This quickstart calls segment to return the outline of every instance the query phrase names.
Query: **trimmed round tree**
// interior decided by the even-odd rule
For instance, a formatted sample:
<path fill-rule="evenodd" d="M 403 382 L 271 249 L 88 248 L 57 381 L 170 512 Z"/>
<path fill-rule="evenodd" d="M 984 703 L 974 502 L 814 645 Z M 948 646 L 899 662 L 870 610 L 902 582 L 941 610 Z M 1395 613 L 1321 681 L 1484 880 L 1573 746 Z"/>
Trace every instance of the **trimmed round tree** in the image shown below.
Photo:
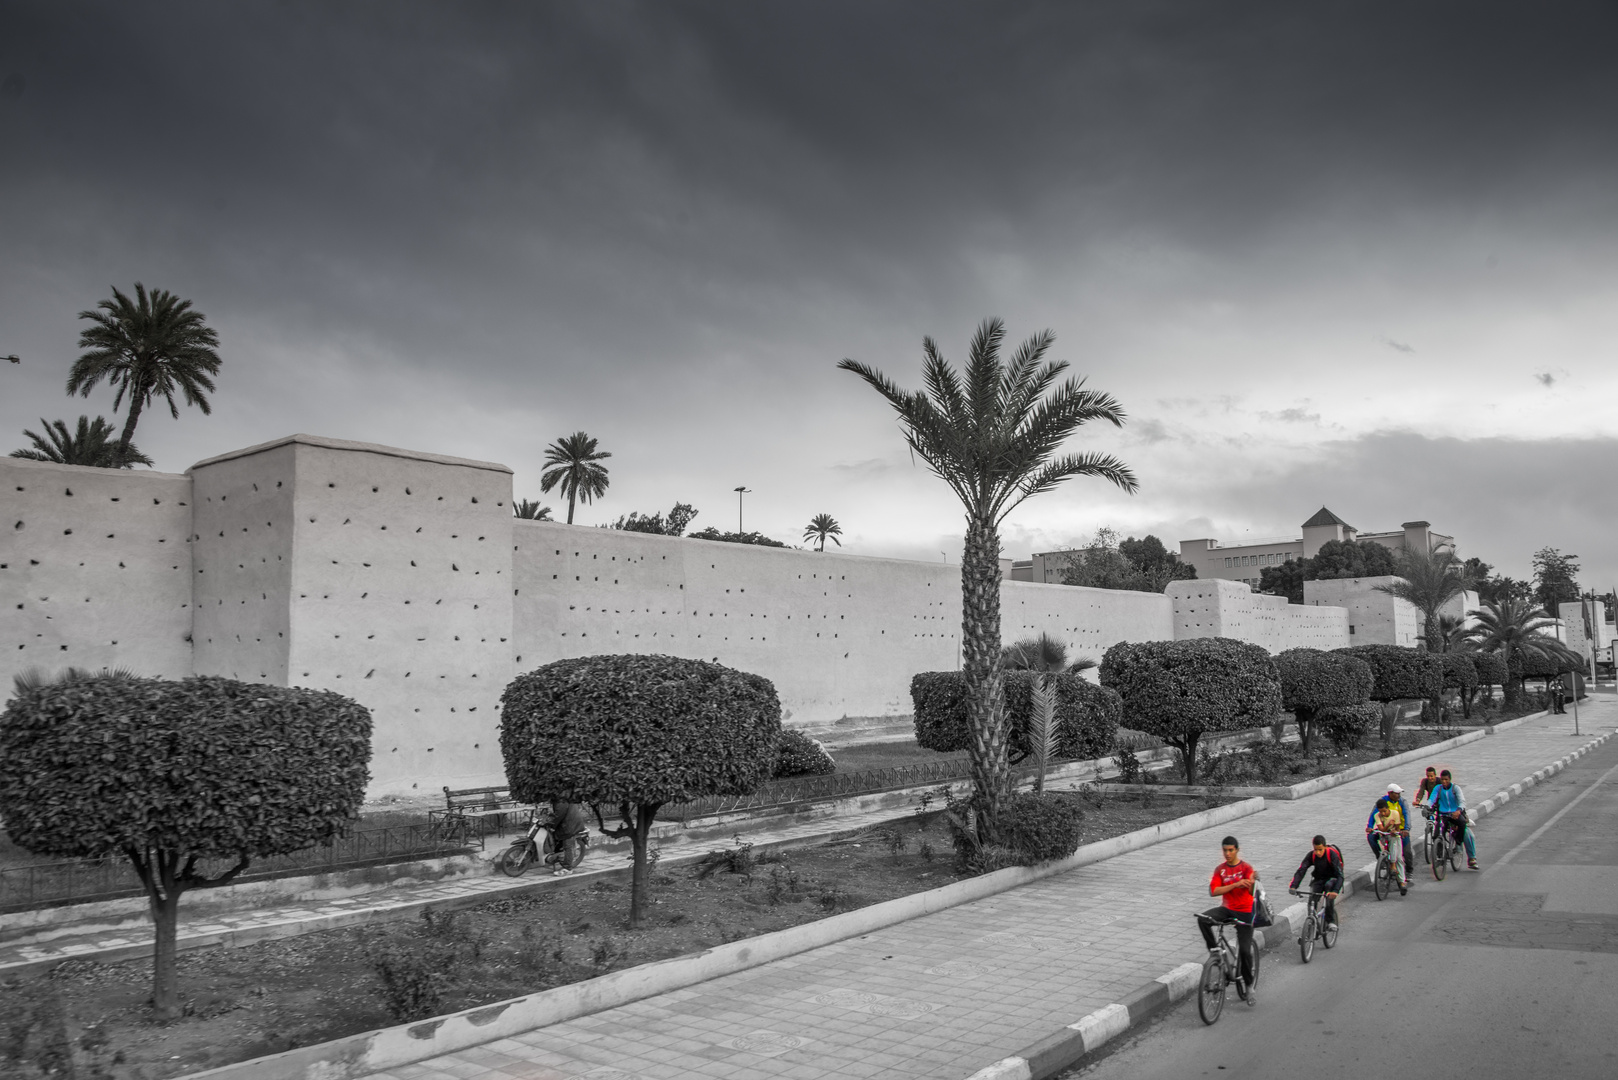
<path fill-rule="evenodd" d="M 1116 692 L 1094 684 L 1077 674 L 1008 671 L 1004 675 L 1008 758 L 1015 765 L 1036 751 L 1029 737 L 1034 685 L 1042 679 L 1054 688 L 1056 731 L 1053 759 L 1090 759 L 1112 753 L 1123 705 Z M 920 672 L 912 678 L 911 691 L 917 744 L 923 748 L 943 752 L 967 751 L 971 746 L 970 699 L 964 674 L 958 671 Z"/>
<path fill-rule="evenodd" d="M 1197 747 L 1203 735 L 1270 725 L 1282 706 L 1281 686 L 1275 662 L 1264 648 L 1229 638 L 1214 637 L 1182 640 L 1118 644 L 1107 650 L 1101 666 L 1101 684 L 1116 691 L 1122 698 L 1124 725 L 1158 737 L 1181 753 L 1188 784 L 1196 784 Z"/>
<path fill-rule="evenodd" d="M 1294 712 L 1303 752 L 1308 753 L 1312 748 L 1317 718 L 1323 710 L 1363 704 L 1369 700 L 1374 677 L 1369 666 L 1357 658 L 1310 648 L 1296 648 L 1277 654 L 1275 662 L 1282 689 L 1282 708 Z"/>
<path fill-rule="evenodd" d="M 768 679 L 713 663 L 664 655 L 599 655 L 558 661 L 517 677 L 503 691 L 500 738 L 507 779 L 514 798 L 534 803 L 559 799 L 593 805 L 605 834 L 630 837 L 634 850 L 630 926 L 639 927 L 648 885 L 647 840 L 659 807 L 714 795 L 748 795 L 771 775 L 781 734 L 781 708 L 775 688 Z M 601 805 L 617 806 L 624 824 L 609 831 L 599 817 Z"/>
<path fill-rule="evenodd" d="M 1455 690 L 1463 708 L 1463 716 L 1470 719 L 1470 700 L 1479 683 L 1479 671 L 1472 655 L 1464 652 L 1447 652 L 1439 654 L 1443 668 L 1443 690 Z"/>
<path fill-rule="evenodd" d="M 1478 676 L 1478 686 L 1484 690 L 1484 703 L 1492 702 L 1493 698 L 1492 688 L 1496 686 L 1505 687 L 1509 678 L 1509 674 L 1504 654 L 1500 652 L 1486 652 L 1470 651 L 1466 655 L 1472 660 Z M 1467 694 L 1469 706 L 1471 695 Z"/>
<path fill-rule="evenodd" d="M 1390 748 L 1397 717 L 1396 701 L 1412 699 L 1435 700 L 1441 695 L 1443 683 L 1443 664 L 1438 654 L 1400 646 L 1375 644 L 1343 648 L 1333 651 L 1359 658 L 1371 666 L 1374 678 L 1370 699 L 1383 704 L 1382 735 L 1384 749 Z"/>
<path fill-rule="evenodd" d="M 159 1016 L 170 1019 L 180 1013 L 174 956 L 178 900 L 186 890 L 228 884 L 258 857 L 289 853 L 332 840 L 357 813 L 367 784 L 372 721 L 366 708 L 336 693 L 200 677 L 176 681 L 102 675 L 38 686 L 17 695 L 0 716 L 0 815 L 13 842 L 29 851 L 71 859 L 121 855 L 129 858 L 145 887 L 155 930 L 153 1007 Z"/>

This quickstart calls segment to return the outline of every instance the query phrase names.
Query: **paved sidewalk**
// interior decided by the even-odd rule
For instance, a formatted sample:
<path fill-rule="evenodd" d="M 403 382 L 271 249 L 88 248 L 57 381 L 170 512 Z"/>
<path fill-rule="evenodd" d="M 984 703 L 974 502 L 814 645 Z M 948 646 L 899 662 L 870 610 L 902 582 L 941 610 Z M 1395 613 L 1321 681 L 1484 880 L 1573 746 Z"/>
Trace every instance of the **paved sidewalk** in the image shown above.
<path fill-rule="evenodd" d="M 1206 878 L 1219 857 L 1217 836 L 1206 831 L 731 976 L 371 1076 L 373 1080 L 655 1080 L 663 1078 L 965 1077 L 1134 990 L 1145 980 L 1205 955 L 1189 915 L 1208 906 Z M 1275 888 L 1283 887 L 1314 832 L 1325 832 L 1358 866 L 1368 808 L 1391 778 L 1412 789 L 1422 770 L 1408 764 L 1296 802 L 1278 802 L 1237 824 L 1245 855 Z M 1474 805 L 1618 725 L 1618 701 L 1603 696 L 1582 709 L 1584 738 L 1573 738 L 1571 717 L 1542 717 L 1441 755 Z M 1479 828 L 1480 858 L 1486 866 L 1491 854 L 1487 821 Z M 1418 879 L 1416 890 L 1445 886 Z"/>

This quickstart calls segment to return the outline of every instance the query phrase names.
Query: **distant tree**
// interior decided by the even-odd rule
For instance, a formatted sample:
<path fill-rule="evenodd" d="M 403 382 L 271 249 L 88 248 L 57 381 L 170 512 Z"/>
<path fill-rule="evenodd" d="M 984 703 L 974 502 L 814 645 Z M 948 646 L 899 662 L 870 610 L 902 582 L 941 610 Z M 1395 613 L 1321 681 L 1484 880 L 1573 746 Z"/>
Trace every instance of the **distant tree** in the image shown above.
<path fill-rule="evenodd" d="M 503 691 L 500 743 L 511 794 L 527 804 L 562 799 L 594 806 L 603 832 L 631 839 L 633 856 L 630 926 L 638 929 L 644 916 L 649 881 L 648 838 L 657 810 L 668 802 L 685 802 L 713 795 L 747 795 L 772 774 L 782 733 L 780 704 L 774 685 L 766 678 L 712 663 L 663 655 L 599 655 L 553 662 L 516 678 Z M 623 824 L 610 831 L 600 817 L 600 806 L 617 807 Z"/>
<path fill-rule="evenodd" d="M 666 517 L 660 512 L 645 516 L 634 511 L 620 518 L 609 527 L 620 530 L 681 537 L 689 523 L 700 513 L 689 504 L 676 503 Z"/>
<path fill-rule="evenodd" d="M 830 539 L 840 547 L 839 536 L 843 533 L 840 525 L 831 515 L 822 513 L 814 516 L 804 531 L 803 540 L 816 542 L 816 551 L 824 551 L 825 540 Z"/>
<path fill-rule="evenodd" d="M 1448 615 L 1440 615 L 1438 619 L 1438 628 L 1437 647 L 1432 651 L 1449 652 L 1465 651 L 1467 647 L 1467 626 L 1464 617 Z"/>
<path fill-rule="evenodd" d="M 1271 595 L 1285 596 L 1291 604 L 1304 604 L 1304 583 L 1312 560 L 1304 559 L 1296 559 L 1261 569 L 1259 592 Z"/>
<path fill-rule="evenodd" d="M 1119 553 L 1132 563 L 1140 573 L 1145 587 L 1142 591 L 1163 592 L 1169 583 L 1176 580 L 1192 580 L 1198 576 L 1194 566 L 1181 560 L 1179 554 L 1169 551 L 1157 536 L 1149 534 L 1138 540 L 1131 536 L 1117 544 Z"/>
<path fill-rule="evenodd" d="M 560 492 L 568 497 L 567 524 L 573 524 L 576 503 L 581 501 L 587 504 L 604 495 L 610 484 L 608 469 L 599 462 L 612 456 L 610 452 L 597 451 L 597 440 L 581 431 L 564 437 L 547 447 L 545 454 L 545 468 L 541 476 L 541 491 L 547 493 L 560 484 Z"/>
<path fill-rule="evenodd" d="M 177 392 L 208 416 L 212 409 L 206 394 L 216 390 L 212 380 L 221 366 L 218 335 L 190 303 L 162 289 L 149 293 L 137 282 L 134 302 L 114 287 L 112 299 L 99 301 L 96 310 L 81 311 L 78 317 L 93 324 L 81 332 L 79 345 L 84 351 L 71 368 L 66 392 L 86 396 L 103 381 L 117 388 L 113 409 L 117 410 L 127 395 L 130 408 L 117 446 L 121 457 L 128 455 L 142 411 L 159 397 L 168 403 L 173 418 L 178 419 Z"/>
<path fill-rule="evenodd" d="M 1475 582 L 1481 582 L 1490 578 L 1494 570 L 1493 566 L 1474 556 L 1466 559 L 1462 567 L 1463 574 Z"/>
<path fill-rule="evenodd" d="M 1327 541 L 1310 561 L 1306 573 L 1307 579 L 1322 580 L 1396 575 L 1397 570 L 1395 553 L 1391 549 L 1373 541 Z"/>
<path fill-rule="evenodd" d="M 92 421 L 86 416 L 80 415 L 76 431 L 70 431 L 62 419 L 52 422 L 41 420 L 45 432 L 43 436 L 25 428 L 23 434 L 33 442 L 33 447 L 15 450 L 9 455 L 18 458 L 103 468 L 132 468 L 137 464 L 149 466 L 154 462 L 132 445 L 122 451 L 111 424 L 99 415 Z"/>
<path fill-rule="evenodd" d="M 1168 551 L 1154 534 L 1138 539 L 1131 537 L 1120 541 L 1115 530 L 1103 526 L 1090 544 L 1067 553 L 1062 580 L 1064 584 L 1085 587 L 1162 593 L 1171 581 L 1196 578 L 1195 568 L 1179 559 L 1178 555 Z"/>
<path fill-rule="evenodd" d="M 371 716 L 364 707 L 334 693 L 205 677 L 168 681 L 111 674 L 65 678 L 16 695 L 0 716 L 0 816 L 12 841 L 27 851 L 76 859 L 123 855 L 130 860 L 145 889 L 155 932 L 153 1006 L 160 1019 L 180 1014 L 176 967 L 176 929 L 179 898 L 186 890 L 224 885 L 248 868 L 253 858 L 296 851 L 332 840 L 357 814 L 369 775 Z M 220 868 L 210 873 L 198 865 L 205 860 Z"/>
<path fill-rule="evenodd" d="M 1424 629 L 1420 639 L 1422 647 L 1434 652 L 1445 652 L 1439 624 L 1439 614 L 1442 608 L 1471 588 L 1473 581 L 1465 576 L 1462 563 L 1450 549 L 1426 551 L 1407 548 L 1399 552 L 1395 564 L 1397 579 L 1389 584 L 1376 586 L 1375 590 L 1410 603 L 1422 613 Z"/>
<path fill-rule="evenodd" d="M 783 548 L 788 545 L 757 532 L 722 532 L 714 527 L 710 526 L 702 530 L 690 534 L 690 538 L 769 547 Z"/>
<path fill-rule="evenodd" d="M 541 506 L 536 500 L 518 500 L 514 505 L 514 515 L 517 519 L 551 521 L 551 508 L 547 506 Z"/>
<path fill-rule="evenodd" d="M 1507 599 L 1529 602 L 1533 602 L 1534 588 L 1533 583 L 1497 575 L 1476 582 L 1475 589 L 1481 603 L 1498 603 Z"/>
<path fill-rule="evenodd" d="M 1557 618 L 1560 604 L 1575 602 L 1579 599 L 1580 591 L 1577 580 L 1580 564 L 1576 555 L 1562 555 L 1557 548 L 1545 547 L 1534 553 L 1532 562 L 1534 570 L 1534 599 L 1550 617 Z"/>
<path fill-rule="evenodd" d="M 1068 364 L 1043 361 L 1055 338 L 1048 330 L 1026 340 L 1006 362 L 999 356 L 1005 334 L 1003 322 L 985 319 L 971 341 L 964 379 L 942 356 L 931 338 L 923 339 L 925 392 L 906 392 L 871 366 L 845 358 L 838 366 L 859 376 L 895 408 L 910 450 L 950 486 L 965 510 L 966 537 L 962 560 L 962 667 L 969 690 L 973 743 L 970 758 L 980 842 L 997 843 L 998 811 L 1009 790 L 1001 653 L 999 530 L 1007 515 L 1025 499 L 1049 491 L 1073 476 L 1101 477 L 1132 494 L 1138 483 L 1128 466 L 1112 456 L 1094 453 L 1059 454 L 1066 441 L 1088 422 L 1102 420 L 1121 426 L 1126 414 L 1112 396 L 1085 388 L 1081 379 L 1058 382 Z"/>

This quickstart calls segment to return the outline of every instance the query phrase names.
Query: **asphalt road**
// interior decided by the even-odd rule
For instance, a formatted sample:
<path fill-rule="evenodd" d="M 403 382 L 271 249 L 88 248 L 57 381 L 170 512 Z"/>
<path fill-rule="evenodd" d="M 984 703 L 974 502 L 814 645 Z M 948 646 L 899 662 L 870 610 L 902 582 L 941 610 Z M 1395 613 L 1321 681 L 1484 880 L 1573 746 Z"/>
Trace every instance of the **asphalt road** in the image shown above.
<path fill-rule="evenodd" d="M 1312 1075 L 1418 1075 L 1490 1080 L 1540 1075 L 1575 1080 L 1618 1077 L 1618 740 L 1613 740 L 1484 820 L 1477 828 L 1481 872 L 1456 871 L 1437 883 L 1419 858 L 1411 895 L 1378 902 L 1368 890 L 1342 905 L 1342 933 L 1337 947 L 1302 964 L 1295 944 L 1266 952 L 1256 1007 L 1250 1009 L 1231 994 L 1216 1026 L 1201 1024 L 1193 996 L 1064 1077 L 1100 1080 L 1235 1076 L 1250 1080 L 1293 1080 Z M 1351 864 L 1368 862 L 1368 850 L 1357 836 L 1341 839 Z M 1479 802 L 1493 792 L 1468 793 Z"/>

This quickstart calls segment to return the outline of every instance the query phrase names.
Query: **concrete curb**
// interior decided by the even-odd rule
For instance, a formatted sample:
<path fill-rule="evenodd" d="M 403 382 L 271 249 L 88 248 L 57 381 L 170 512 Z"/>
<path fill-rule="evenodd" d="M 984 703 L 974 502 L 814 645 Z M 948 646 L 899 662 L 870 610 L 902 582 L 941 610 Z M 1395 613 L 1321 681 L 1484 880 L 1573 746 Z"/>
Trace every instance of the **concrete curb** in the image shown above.
<path fill-rule="evenodd" d="M 190 1075 L 221 1080 L 348 1080 L 551 1025 L 727 975 L 979 899 L 1262 811 L 1265 802 L 1255 798 L 1200 812 L 1082 847 L 1068 858 L 1032 867 L 1013 867 L 799 926 L 720 946 L 701 953 L 638 966 L 574 984 L 412 1024 L 385 1028 Z"/>
<path fill-rule="evenodd" d="M 1153 793 L 1169 795 L 1196 795 L 1250 797 L 1290 801 L 1307 797 L 1388 769 L 1401 766 L 1428 756 L 1484 739 L 1488 733 L 1485 729 L 1478 729 L 1444 741 L 1417 748 L 1413 750 L 1285 787 L 1231 787 L 1221 788 L 1179 785 L 1102 783 L 1097 785 L 1105 790 L 1132 793 Z"/>
<path fill-rule="evenodd" d="M 1201 972 L 1201 963 L 1187 962 L 1143 985 L 1130 994 L 1025 1047 L 1020 1053 L 1003 1059 L 972 1074 L 967 1080 L 1043 1080 L 1073 1067 L 1090 1053 L 1194 992 Z M 1618 734 L 1616 730 L 1603 734 L 1476 807 L 1479 817 L 1494 812 L 1527 789 L 1551 777 Z M 1301 901 L 1277 912 L 1275 925 L 1255 931 L 1255 946 L 1261 950 L 1297 940 L 1308 908 Z M 1340 903 L 1370 886 L 1374 861 L 1350 873 L 1340 896 Z M 1535 718 L 1531 716 L 1508 722 L 1513 724 Z"/>

